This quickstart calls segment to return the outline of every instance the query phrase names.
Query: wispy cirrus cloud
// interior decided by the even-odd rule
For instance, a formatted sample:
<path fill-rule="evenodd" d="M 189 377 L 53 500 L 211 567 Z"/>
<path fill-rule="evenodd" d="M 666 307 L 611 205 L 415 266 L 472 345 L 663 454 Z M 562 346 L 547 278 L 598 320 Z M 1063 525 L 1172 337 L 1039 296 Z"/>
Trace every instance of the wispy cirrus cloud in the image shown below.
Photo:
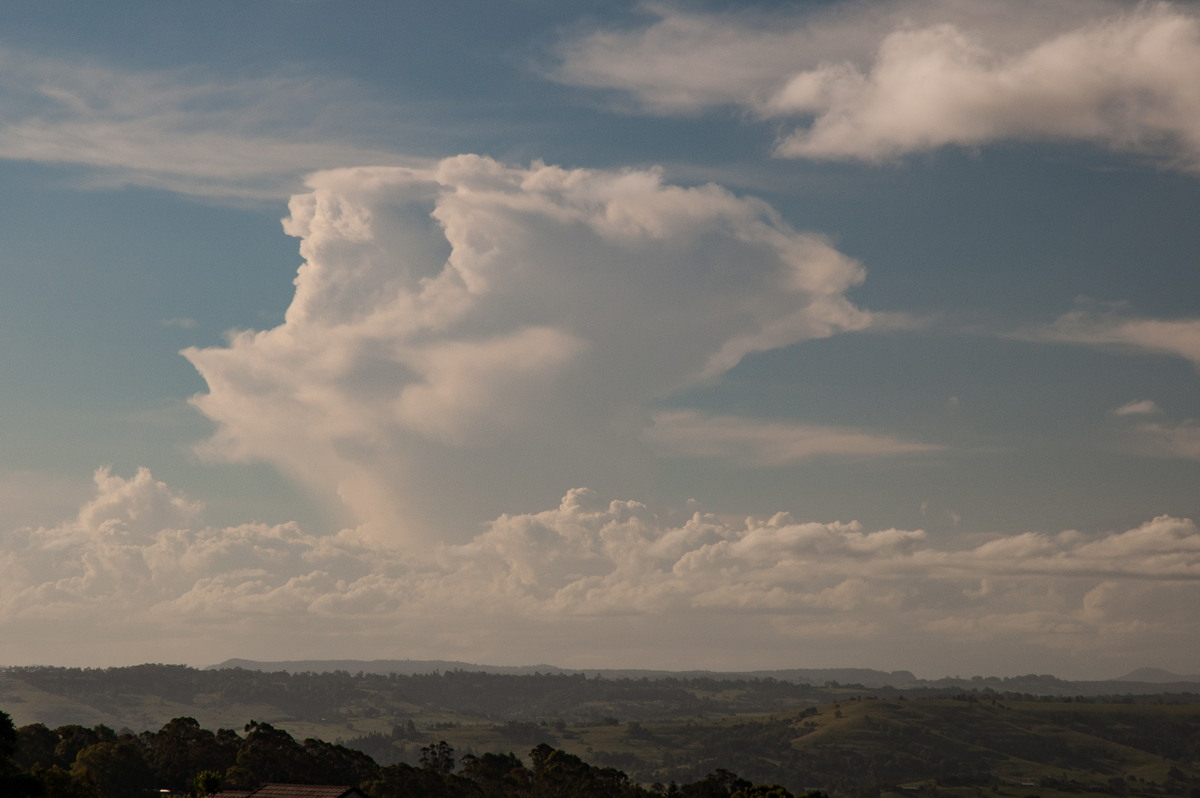
<path fill-rule="evenodd" d="M 196 196 L 279 200 L 300 186 L 302 175 L 315 169 L 366 163 L 394 164 L 415 162 L 370 145 L 371 132 L 395 124 L 394 115 L 371 99 L 362 86 L 296 72 L 269 75 L 229 77 L 195 68 L 136 73 L 96 63 L 52 59 L 4 47 L 0 51 L 0 159 L 84 167 L 92 184 L 148 186 Z"/>
<path fill-rule="evenodd" d="M 1049 324 L 1028 328 L 1018 333 L 1019 337 L 1031 340 L 1114 348 L 1137 352 L 1168 355 L 1184 358 L 1200 369 L 1200 319 L 1189 318 L 1175 319 L 1160 319 L 1140 317 L 1124 314 L 1120 306 L 1107 308 L 1088 306 L 1065 314 Z"/>
<path fill-rule="evenodd" d="M 1127 403 L 1115 408 L 1111 411 L 1113 415 L 1122 417 L 1133 416 L 1143 416 L 1152 415 L 1162 412 L 1157 404 L 1152 400 L 1147 399 L 1145 400 L 1135 400 Z"/>
<path fill-rule="evenodd" d="M 647 431 L 647 438 L 668 454 L 689 457 L 716 458 L 751 467 L 775 467 L 819 457 L 851 458 L 862 457 L 886 457 L 939 451 L 940 446 L 904 440 L 897 437 L 844 428 L 706 414 L 696 411 L 663 411 L 654 415 L 652 427 Z"/>
<path fill-rule="evenodd" d="M 1135 427 L 1132 449 L 1138 453 L 1148 456 L 1175 459 L 1200 460 L 1200 423 L 1190 419 L 1179 422 L 1144 423 Z"/>
<path fill-rule="evenodd" d="M 1200 370 L 1200 319 L 1156 319 L 1128 315 L 1121 304 L 1106 306 L 1088 302 L 1084 307 L 1064 314 L 1051 323 L 1019 331 L 1015 336 L 1027 340 L 1097 347 L 1145 355 L 1163 355 L 1185 359 Z M 1152 416 L 1161 415 L 1163 411 L 1154 400 L 1144 399 L 1131 401 L 1112 410 L 1111 414 L 1119 419 L 1137 421 L 1123 432 L 1123 446 L 1129 451 L 1143 456 L 1175 459 L 1200 459 L 1200 425 L 1190 418 L 1182 421 L 1148 420 Z"/>
<path fill-rule="evenodd" d="M 890 1 L 814 7 L 799 12 L 701 13 L 666 5 L 650 5 L 651 23 L 630 29 L 593 31 L 561 44 L 555 78 L 565 83 L 624 92 L 642 108 L 657 113 L 688 113 L 722 105 L 737 106 L 762 119 L 777 119 L 793 126 L 777 142 L 776 153 L 783 157 L 886 161 L 947 146 L 974 147 L 1002 141 L 1083 141 L 1116 151 L 1157 157 L 1182 170 L 1200 170 L 1200 95 L 1193 76 L 1200 70 L 1200 20 L 1187 4 L 1076 0 L 1027 8 L 1015 16 L 1009 4 L 987 0 L 932 2 Z"/>

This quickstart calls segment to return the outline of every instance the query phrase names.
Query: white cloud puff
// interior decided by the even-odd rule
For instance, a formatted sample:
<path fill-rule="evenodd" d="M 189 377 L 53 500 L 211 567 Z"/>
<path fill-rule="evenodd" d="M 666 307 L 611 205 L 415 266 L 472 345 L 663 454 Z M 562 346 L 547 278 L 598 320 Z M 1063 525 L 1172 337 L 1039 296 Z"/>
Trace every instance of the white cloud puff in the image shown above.
<path fill-rule="evenodd" d="M 1158 414 L 1162 411 L 1153 400 L 1145 399 L 1147 400 L 1135 400 L 1127 403 L 1115 408 L 1111 411 L 1113 415 L 1122 417 L 1129 416 L 1141 416 Z"/>
<path fill-rule="evenodd" d="M 201 506 L 174 491 L 142 468 L 129 480 L 102 469 L 95 473 L 95 493 L 73 520 L 54 527 L 26 528 L 7 532 L 3 538 L 0 595 L 7 620 L 74 617 L 98 599 L 106 600 L 95 608 L 105 614 L 158 609 L 214 582 L 236 583 L 239 589 L 222 594 L 222 602 L 236 602 L 252 585 L 255 590 L 280 588 L 296 575 L 315 569 L 362 573 L 348 564 L 352 547 L 343 544 L 331 549 L 332 539 L 308 538 L 292 524 L 273 526 L 251 524 L 223 529 L 197 528 Z"/>
<path fill-rule="evenodd" d="M 537 506 L 576 483 L 633 492 L 649 454 L 641 439 L 651 402 L 720 376 L 748 354 L 868 326 L 870 316 L 847 301 L 846 292 L 863 280 L 864 269 L 816 235 L 795 231 L 764 203 L 709 185 L 689 188 L 665 184 L 659 171 L 572 170 L 538 164 L 521 169 L 476 156 L 458 156 L 431 170 L 368 168 L 322 172 L 310 178 L 311 192 L 293 198 L 285 229 L 303 240 L 295 297 L 281 326 L 264 332 L 235 334 L 225 347 L 185 351 L 210 388 L 193 403 L 218 426 L 205 451 L 216 457 L 271 461 L 318 493 L 345 502 L 364 531 L 379 536 L 470 536 L 477 524 L 514 507 Z"/>
<path fill-rule="evenodd" d="M 589 665 L 715 666 L 712 652 L 733 649 L 741 659 L 723 664 L 740 668 L 802 662 L 830 664 L 829 650 L 858 663 L 911 667 L 937 674 L 946 652 L 969 640 L 979 657 L 956 665 L 989 674 L 1063 662 L 1086 651 L 1097 667 L 1124 667 L 1132 655 L 1178 663 L 1183 642 L 1200 632 L 1192 608 L 1200 597 L 1200 530 L 1192 520 L 1161 516 L 1128 531 L 1102 535 L 1030 533 L 999 538 L 966 549 L 949 546 L 919 530 L 866 530 L 856 523 L 804 522 L 784 514 L 736 523 L 703 514 L 672 523 L 637 501 L 609 501 L 589 489 L 570 490 L 555 509 L 497 518 L 469 543 L 436 545 L 422 552 L 364 542 L 345 535 L 313 536 L 290 524 L 214 528 L 200 524 L 197 505 L 142 470 L 126 480 L 103 469 L 96 474 L 95 493 L 74 519 L 58 525 L 0 533 L 0 633 L 22 632 L 31 657 L 58 658 L 72 645 L 119 645 L 125 659 L 139 656 L 209 662 L 228 656 L 312 656 L 335 645 L 363 656 L 432 656 Z M 812 656 L 796 657 L 797 638 Z M 900 646 L 880 655 L 884 640 Z"/>
<path fill-rule="evenodd" d="M 630 92 L 644 107 L 661 112 L 689 112 L 716 105 L 740 105 L 759 117 L 801 121 L 777 143 L 778 156 L 882 161 L 950 145 L 972 147 L 1003 140 L 1084 141 L 1115 150 L 1161 157 L 1186 170 L 1200 170 L 1200 93 L 1194 77 L 1200 69 L 1200 21 L 1186 5 L 1166 3 L 1123 4 L 1101 0 L 1082 0 L 1029 7 L 1014 15 L 1009 4 L 987 0 L 960 2 L 887 1 L 818 7 L 798 14 L 710 14 L 652 5 L 655 21 L 635 30 L 595 32 L 562 45 L 556 78 L 567 83 Z"/>

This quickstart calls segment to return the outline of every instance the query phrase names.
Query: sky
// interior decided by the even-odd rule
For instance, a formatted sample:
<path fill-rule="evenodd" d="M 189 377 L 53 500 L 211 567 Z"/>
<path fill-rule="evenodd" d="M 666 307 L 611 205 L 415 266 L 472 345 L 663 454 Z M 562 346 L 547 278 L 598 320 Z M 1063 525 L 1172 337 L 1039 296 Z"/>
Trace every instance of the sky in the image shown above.
<path fill-rule="evenodd" d="M 451 659 L 478 663 L 730 670 L 820 667 L 904 668 L 924 677 L 1051 673 L 1067 678 L 1114 678 L 1140 666 L 1200 674 L 1200 224 L 1200 4 L 1189 2 L 931 0 L 335 2 L 331 0 L 82 3 L 12 0 L 0 19 L 0 665 L 212 664 L 227 659 Z"/>

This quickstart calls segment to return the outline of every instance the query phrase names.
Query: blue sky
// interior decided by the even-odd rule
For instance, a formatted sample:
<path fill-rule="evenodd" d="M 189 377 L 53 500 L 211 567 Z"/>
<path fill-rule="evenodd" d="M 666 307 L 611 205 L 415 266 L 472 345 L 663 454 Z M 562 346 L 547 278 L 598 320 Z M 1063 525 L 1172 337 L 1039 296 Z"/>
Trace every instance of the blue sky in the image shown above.
<path fill-rule="evenodd" d="M 529 1 L 412 4 L 258 1 L 249 3 L 8 3 L 0 18 L 0 484 L 0 664 L 208 663 L 227 657 L 405 657 L 592 667 L 758 668 L 848 665 L 944 673 L 1112 676 L 1147 664 L 1194 674 L 1200 502 L 1198 211 L 1200 207 L 1200 12 L 1194 4 L 1072 0 L 1018 15 L 999 2 L 590 3 Z"/>

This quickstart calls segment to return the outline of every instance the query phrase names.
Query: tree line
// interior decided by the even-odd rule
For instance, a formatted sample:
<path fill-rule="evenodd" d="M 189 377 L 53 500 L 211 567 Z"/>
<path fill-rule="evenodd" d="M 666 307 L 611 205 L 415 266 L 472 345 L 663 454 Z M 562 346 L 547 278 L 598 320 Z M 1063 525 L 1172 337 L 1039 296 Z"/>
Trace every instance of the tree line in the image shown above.
<path fill-rule="evenodd" d="M 221 789 L 251 789 L 262 783 L 334 784 L 358 787 L 373 798 L 794 798 L 791 792 L 777 785 L 756 784 L 720 768 L 699 781 L 682 785 L 639 785 L 617 768 L 595 766 L 574 755 L 542 743 L 533 748 L 525 761 L 511 752 L 458 755 L 444 740 L 421 747 L 418 765 L 399 763 L 382 766 L 364 752 L 309 737 L 301 742 L 271 724 L 252 721 L 239 733 L 230 729 L 206 730 L 192 717 L 175 718 L 156 732 L 116 732 L 106 726 L 65 725 L 52 729 L 40 723 L 15 728 L 8 714 L 0 711 L 0 794 L 6 798 L 149 798 L 163 791 L 200 798 Z"/>
<path fill-rule="evenodd" d="M 230 669 L 202 670 L 180 665 L 148 664 L 116 668 L 16 667 L 0 669 L 0 677 L 44 693 L 63 696 L 95 707 L 114 717 L 121 713 L 124 696 L 147 695 L 184 705 L 208 702 L 225 706 L 241 703 L 266 704 L 299 721 L 384 714 L 405 716 L 412 705 L 434 707 L 461 715 L 506 720 L 539 720 L 558 717 L 577 724 L 601 719 L 597 712 L 635 719 L 687 717 L 710 713 L 776 712 L 802 708 L 830 700 L 829 690 L 771 679 L 730 681 L 707 678 L 614 679 L 588 678 L 581 674 L 493 674 L 468 670 L 406 675 L 339 671 L 294 673 Z"/>

